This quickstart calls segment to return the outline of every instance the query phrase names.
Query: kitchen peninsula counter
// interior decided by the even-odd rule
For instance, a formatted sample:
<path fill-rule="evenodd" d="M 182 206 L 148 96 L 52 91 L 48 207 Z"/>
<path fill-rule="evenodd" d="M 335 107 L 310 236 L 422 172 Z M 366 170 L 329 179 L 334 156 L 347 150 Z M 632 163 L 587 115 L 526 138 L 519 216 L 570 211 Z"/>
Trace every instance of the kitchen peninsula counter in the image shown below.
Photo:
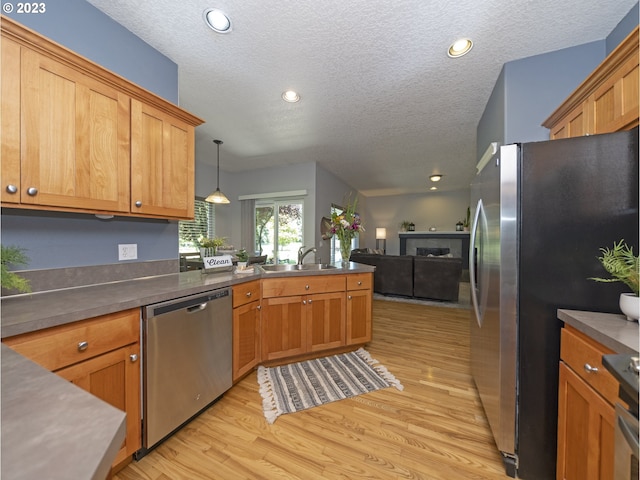
<path fill-rule="evenodd" d="M 349 267 L 333 269 L 278 273 L 264 273 L 260 267 L 254 268 L 254 273 L 205 273 L 194 271 L 148 277 L 124 281 L 6 297 L 1 300 L 2 319 L 0 336 L 3 338 L 138 307 L 225 287 L 261 278 L 270 278 L 279 276 L 328 275 L 373 272 L 375 267 L 350 262 Z"/>
<path fill-rule="evenodd" d="M 603 345 L 620 354 L 624 353 L 637 355 L 640 347 L 639 327 L 638 322 L 630 322 L 621 314 L 612 314 L 593 312 L 562 309 L 558 309 L 557 314 L 558 318 L 566 324 L 571 326 Z"/>

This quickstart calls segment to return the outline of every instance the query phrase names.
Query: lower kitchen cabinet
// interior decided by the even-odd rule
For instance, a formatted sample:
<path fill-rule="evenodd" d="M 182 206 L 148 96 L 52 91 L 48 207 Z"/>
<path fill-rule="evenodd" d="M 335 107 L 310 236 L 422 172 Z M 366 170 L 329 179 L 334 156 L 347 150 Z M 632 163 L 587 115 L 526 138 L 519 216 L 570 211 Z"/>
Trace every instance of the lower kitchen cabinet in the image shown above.
<path fill-rule="evenodd" d="M 260 326 L 261 316 L 260 293 L 260 281 L 258 280 L 233 286 L 233 381 L 236 382 L 249 372 L 253 370 L 260 361 Z"/>
<path fill-rule="evenodd" d="M 123 466 L 141 446 L 140 377 L 140 310 L 136 308 L 2 339 L 3 343 L 26 357 L 86 390 L 126 413 L 126 439 L 113 464 L 115 466 Z"/>
<path fill-rule="evenodd" d="M 117 455 L 113 464 L 117 465 L 124 461 L 140 448 L 141 431 L 140 426 L 140 368 L 138 360 L 140 353 L 139 344 L 132 344 L 57 371 L 55 373 L 113 406 L 127 413 L 126 424 L 126 438 Z"/>
<path fill-rule="evenodd" d="M 373 277 L 373 273 L 364 273 L 362 274 L 355 274 L 347 276 L 347 290 L 346 313 L 347 322 L 346 327 L 346 342 L 348 345 L 363 344 L 372 340 L 372 297 Z"/>
<path fill-rule="evenodd" d="M 615 410 L 613 405 L 617 400 L 618 383 L 610 373 L 606 371 L 601 362 L 602 355 L 613 352 L 580 332 L 569 327 L 562 329 L 561 358 L 559 370 L 558 433 L 558 451 L 556 480 L 614 480 L 614 440 Z"/>
<path fill-rule="evenodd" d="M 344 349 L 352 345 L 363 344 L 371 340 L 372 296 L 372 273 L 335 275 L 263 279 L 262 288 L 262 318 L 261 323 L 262 361 L 269 361 L 305 355 L 310 356 L 331 350 Z"/>

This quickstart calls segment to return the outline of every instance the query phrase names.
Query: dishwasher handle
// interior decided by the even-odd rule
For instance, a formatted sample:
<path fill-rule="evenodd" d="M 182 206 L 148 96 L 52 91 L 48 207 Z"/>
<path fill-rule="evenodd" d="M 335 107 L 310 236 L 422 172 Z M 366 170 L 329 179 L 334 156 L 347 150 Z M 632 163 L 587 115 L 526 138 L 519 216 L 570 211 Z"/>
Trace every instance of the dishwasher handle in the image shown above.
<path fill-rule="evenodd" d="M 201 311 L 207 308 L 207 303 L 205 302 L 195 306 L 187 307 L 186 309 L 189 314 Z"/>
<path fill-rule="evenodd" d="M 147 306 L 144 310 L 146 319 L 158 316 L 164 314 L 184 309 L 189 313 L 194 313 L 205 308 L 207 303 L 225 298 L 231 298 L 231 288 L 222 288 L 216 290 L 210 291 L 203 294 L 199 294 L 188 297 L 179 298 L 165 302 Z"/>

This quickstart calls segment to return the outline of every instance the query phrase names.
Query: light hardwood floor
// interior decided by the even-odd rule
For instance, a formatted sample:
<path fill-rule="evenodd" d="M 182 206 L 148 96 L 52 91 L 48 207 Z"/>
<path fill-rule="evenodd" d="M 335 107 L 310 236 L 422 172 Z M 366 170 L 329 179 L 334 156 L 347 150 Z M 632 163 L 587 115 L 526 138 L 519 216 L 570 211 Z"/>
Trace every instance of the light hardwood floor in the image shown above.
<path fill-rule="evenodd" d="M 216 479 L 424 479 L 432 480 L 479 479 L 507 480 L 470 374 L 469 349 L 469 310 L 418 305 L 378 300 L 374 300 L 373 341 L 365 348 L 403 383 L 405 391 L 389 388 L 301 412 L 281 416 L 270 426 L 264 419 L 255 371 L 228 391 L 222 399 L 138 462 L 133 462 L 113 477 L 118 480 Z"/>

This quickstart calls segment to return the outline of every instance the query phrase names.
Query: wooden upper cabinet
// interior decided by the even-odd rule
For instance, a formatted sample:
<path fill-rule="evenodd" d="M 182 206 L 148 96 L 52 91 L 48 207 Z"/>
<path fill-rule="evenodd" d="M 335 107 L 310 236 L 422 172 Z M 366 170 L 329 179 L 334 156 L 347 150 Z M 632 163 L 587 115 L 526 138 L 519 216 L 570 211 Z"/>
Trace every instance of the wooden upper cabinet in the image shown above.
<path fill-rule="evenodd" d="M 22 47 L 21 86 L 21 123 L 22 149 L 20 202 L 24 204 L 44 205 L 116 212 L 129 212 L 129 151 L 127 147 L 129 135 L 129 98 L 115 89 L 94 80 L 54 60 Z"/>
<path fill-rule="evenodd" d="M 9 207 L 181 219 L 194 218 L 194 143 L 195 126 L 204 122 L 182 109 L 8 18 L 2 16 L 1 77 L 2 204 Z"/>
<path fill-rule="evenodd" d="M 550 129 L 550 139 L 556 139 L 586 135 L 607 133 L 630 129 L 638 125 L 640 105 L 639 88 L 639 30 L 637 26 L 632 33 L 603 61 L 542 125 Z"/>
<path fill-rule="evenodd" d="M 131 211 L 135 213 L 182 218 L 194 218 L 194 127 L 138 100 L 131 101 L 131 194 Z"/>
<path fill-rule="evenodd" d="M 20 45 L 10 40 L 3 38 L 0 44 L 1 53 L 0 58 L 1 63 L 0 74 L 0 100 L 1 104 L 0 125 L 0 140 L 1 144 L 0 161 L 2 184 L 1 197 L 2 202 L 18 203 L 20 196 L 20 92 Z"/>

